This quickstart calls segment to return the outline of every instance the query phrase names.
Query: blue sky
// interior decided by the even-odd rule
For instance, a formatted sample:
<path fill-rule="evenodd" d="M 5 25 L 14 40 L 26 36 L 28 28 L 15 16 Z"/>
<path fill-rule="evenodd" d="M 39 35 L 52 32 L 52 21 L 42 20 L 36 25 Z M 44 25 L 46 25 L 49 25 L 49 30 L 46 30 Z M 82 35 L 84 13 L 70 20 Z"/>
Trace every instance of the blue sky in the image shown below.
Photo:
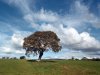
<path fill-rule="evenodd" d="M 22 49 L 23 38 L 27 36 L 36 31 L 45 31 L 50 30 L 55 32 L 61 40 L 61 45 L 63 46 L 62 50 L 58 53 L 54 53 L 51 51 L 45 52 L 43 58 L 70 58 L 73 56 L 79 58 L 86 56 L 91 58 L 92 57 L 100 57 L 100 14 L 100 0 L 0 0 L 0 57 L 5 56 L 9 56 L 11 57 L 15 56 L 19 57 L 25 53 L 25 50 Z"/>

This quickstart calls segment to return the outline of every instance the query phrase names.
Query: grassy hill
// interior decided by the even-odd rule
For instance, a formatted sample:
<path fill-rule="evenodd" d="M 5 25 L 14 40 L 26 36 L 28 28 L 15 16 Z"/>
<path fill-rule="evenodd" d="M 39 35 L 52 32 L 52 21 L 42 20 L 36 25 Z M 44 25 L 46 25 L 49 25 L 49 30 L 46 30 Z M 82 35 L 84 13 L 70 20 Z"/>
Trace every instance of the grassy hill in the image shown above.
<path fill-rule="evenodd" d="M 82 61 L 76 60 L 78 61 L 74 60 L 75 61 L 71 60 L 43 60 L 39 62 L 34 61 L 20 60 L 16 60 L 12 59 L 10 60 L 4 59 L 6 60 L 0 59 L 0 75 L 100 75 L 100 61 Z"/>

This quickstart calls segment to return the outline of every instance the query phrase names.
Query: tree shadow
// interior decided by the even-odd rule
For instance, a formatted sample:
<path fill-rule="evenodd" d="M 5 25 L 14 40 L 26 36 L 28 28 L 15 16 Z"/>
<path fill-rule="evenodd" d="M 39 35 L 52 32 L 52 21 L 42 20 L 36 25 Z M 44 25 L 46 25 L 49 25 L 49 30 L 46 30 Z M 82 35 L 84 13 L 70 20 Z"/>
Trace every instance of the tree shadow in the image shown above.
<path fill-rule="evenodd" d="M 42 62 L 46 63 L 47 62 L 52 62 L 50 63 L 56 62 L 56 60 L 46 59 L 42 59 L 41 61 L 33 60 L 26 60 L 29 62 Z"/>

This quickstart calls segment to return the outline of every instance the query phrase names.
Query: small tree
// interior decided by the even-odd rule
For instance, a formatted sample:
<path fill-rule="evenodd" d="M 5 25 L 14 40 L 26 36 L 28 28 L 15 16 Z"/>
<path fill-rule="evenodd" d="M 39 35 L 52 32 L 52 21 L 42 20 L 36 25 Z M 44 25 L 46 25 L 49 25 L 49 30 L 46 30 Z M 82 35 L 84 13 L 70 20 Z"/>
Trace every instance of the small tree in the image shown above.
<path fill-rule="evenodd" d="M 21 56 L 20 59 L 25 59 L 25 56 Z"/>
<path fill-rule="evenodd" d="M 26 55 L 30 56 L 28 55 L 32 54 L 36 54 L 35 55 L 39 54 L 39 58 L 38 58 L 40 61 L 44 51 L 52 50 L 54 52 L 59 52 L 61 49 L 60 43 L 60 39 L 58 37 L 54 32 L 50 31 L 38 31 L 29 36 L 25 38 L 24 39 L 23 47 L 26 51 Z"/>

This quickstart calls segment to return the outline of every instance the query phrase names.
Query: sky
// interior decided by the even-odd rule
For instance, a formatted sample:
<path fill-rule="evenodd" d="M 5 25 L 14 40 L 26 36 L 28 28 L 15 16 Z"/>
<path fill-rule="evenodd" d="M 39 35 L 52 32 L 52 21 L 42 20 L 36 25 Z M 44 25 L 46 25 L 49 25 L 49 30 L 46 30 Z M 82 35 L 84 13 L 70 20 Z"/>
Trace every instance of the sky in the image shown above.
<path fill-rule="evenodd" d="M 81 58 L 87 56 L 85 57 L 91 58 L 96 57 L 100 57 L 100 0 L 0 0 L 0 57 L 6 56 L 13 57 L 19 57 L 23 55 L 25 55 L 25 51 L 22 47 L 23 41 L 24 38 L 37 31 L 52 31 L 56 33 L 57 35 L 61 40 L 62 49 L 59 53 L 55 53 L 51 51 L 45 52 L 43 56 L 43 58 L 56 58 L 67 59 L 72 57 L 72 56 L 76 58 Z M 33 56 L 34 59 L 38 57 L 39 56 Z"/>

